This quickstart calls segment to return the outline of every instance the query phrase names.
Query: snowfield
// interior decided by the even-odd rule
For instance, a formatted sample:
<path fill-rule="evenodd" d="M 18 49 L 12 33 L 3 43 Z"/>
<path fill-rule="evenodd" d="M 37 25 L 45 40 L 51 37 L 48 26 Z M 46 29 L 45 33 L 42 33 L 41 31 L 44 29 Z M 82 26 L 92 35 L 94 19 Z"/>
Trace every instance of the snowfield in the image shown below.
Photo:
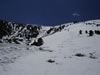
<path fill-rule="evenodd" d="M 91 20 L 93 21 L 89 21 L 72 24 L 64 24 L 66 27 L 61 31 L 57 32 L 54 34 L 47 36 L 43 38 L 44 42 L 44 44 L 43 45 L 39 47 L 33 46 L 28 46 L 23 44 L 19 45 L 14 44 L 0 43 L 0 75 L 100 75 L 100 35 L 93 34 L 95 35 L 91 37 L 89 37 L 89 35 L 84 32 L 87 30 L 100 30 L 100 26 L 97 27 L 95 24 L 100 24 L 100 20 Z M 79 34 L 79 30 L 82 30 L 82 35 Z M 86 25 L 86 23 L 94 23 L 91 25 Z M 46 26 L 44 29 L 46 30 Z M 41 33 L 41 35 L 45 35 L 43 34 Z M 70 26 L 67 26 L 68 25 Z"/>

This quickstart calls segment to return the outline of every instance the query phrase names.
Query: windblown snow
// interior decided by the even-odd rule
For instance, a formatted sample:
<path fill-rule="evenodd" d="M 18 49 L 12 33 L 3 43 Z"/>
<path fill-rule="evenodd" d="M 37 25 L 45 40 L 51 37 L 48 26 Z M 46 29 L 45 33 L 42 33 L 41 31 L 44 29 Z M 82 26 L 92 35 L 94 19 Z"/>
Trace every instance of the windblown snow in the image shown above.
<path fill-rule="evenodd" d="M 62 31 L 55 32 L 57 33 L 51 34 L 53 33 L 52 31 L 50 35 L 48 35 L 44 32 L 46 31 L 51 27 L 47 27 L 43 26 L 42 28 L 43 28 L 39 36 L 37 37 L 43 37 L 44 43 L 42 46 L 34 46 L 23 44 L 14 44 L 4 43 L 0 43 L 0 75 L 100 75 L 100 35 L 94 34 L 91 36 L 89 36 L 89 32 L 90 30 L 94 31 L 96 30 L 100 30 L 100 20 L 94 20 L 90 21 L 75 23 L 71 23 L 61 24 L 66 26 L 65 27 Z M 79 34 L 79 31 L 82 30 L 82 34 Z M 86 31 L 88 32 L 86 35 Z"/>

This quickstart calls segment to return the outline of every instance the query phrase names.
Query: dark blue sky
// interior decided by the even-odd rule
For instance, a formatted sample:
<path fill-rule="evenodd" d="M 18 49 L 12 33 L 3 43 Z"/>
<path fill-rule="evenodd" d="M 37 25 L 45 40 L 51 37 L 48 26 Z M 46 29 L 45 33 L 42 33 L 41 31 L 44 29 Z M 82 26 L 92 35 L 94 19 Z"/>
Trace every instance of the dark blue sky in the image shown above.
<path fill-rule="evenodd" d="M 61 24 L 67 22 L 76 21 L 74 20 L 82 21 L 96 19 L 100 19 L 100 0 L 0 0 L 0 19 L 2 19 L 14 22 L 21 23 L 37 24 L 48 25 L 54 25 Z"/>

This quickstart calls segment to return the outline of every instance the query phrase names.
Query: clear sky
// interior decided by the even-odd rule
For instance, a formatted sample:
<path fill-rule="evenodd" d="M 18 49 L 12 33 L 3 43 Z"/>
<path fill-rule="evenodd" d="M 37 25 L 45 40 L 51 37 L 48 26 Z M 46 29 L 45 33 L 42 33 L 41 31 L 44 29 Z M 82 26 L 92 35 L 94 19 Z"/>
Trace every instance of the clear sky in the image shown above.
<path fill-rule="evenodd" d="M 21 23 L 35 24 L 46 25 L 56 25 L 61 24 L 66 22 L 77 21 L 75 20 L 82 21 L 96 19 L 100 19 L 100 0 L 0 0 L 0 19 L 2 19 L 14 22 Z"/>

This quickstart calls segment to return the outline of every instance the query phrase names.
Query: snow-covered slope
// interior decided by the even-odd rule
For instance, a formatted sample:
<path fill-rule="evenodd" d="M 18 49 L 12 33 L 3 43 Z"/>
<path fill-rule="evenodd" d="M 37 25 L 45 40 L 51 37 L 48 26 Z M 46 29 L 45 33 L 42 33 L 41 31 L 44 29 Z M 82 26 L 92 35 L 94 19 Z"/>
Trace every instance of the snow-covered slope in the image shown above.
<path fill-rule="evenodd" d="M 43 27 L 42 31 L 44 31 L 39 35 L 43 37 L 44 43 L 43 45 L 38 47 L 36 46 L 30 46 L 22 44 L 23 45 L 9 44 L 5 44 L 7 43 L 0 44 L 0 59 L 1 57 L 0 64 L 0 75 L 100 75 L 100 71 L 99 73 L 100 67 L 100 38 L 99 31 L 98 30 L 100 30 L 100 20 L 94 20 L 90 21 L 75 23 L 71 23 L 63 24 L 59 26 L 53 27 Z M 54 28 L 49 32 L 49 35 L 43 32 L 47 32 L 50 28 Z M 59 29 L 55 29 L 58 28 L 61 26 L 65 26 L 64 27 L 62 30 L 62 31 Z M 92 29 L 92 34 L 91 32 Z M 81 33 L 80 31 L 81 29 Z"/>

